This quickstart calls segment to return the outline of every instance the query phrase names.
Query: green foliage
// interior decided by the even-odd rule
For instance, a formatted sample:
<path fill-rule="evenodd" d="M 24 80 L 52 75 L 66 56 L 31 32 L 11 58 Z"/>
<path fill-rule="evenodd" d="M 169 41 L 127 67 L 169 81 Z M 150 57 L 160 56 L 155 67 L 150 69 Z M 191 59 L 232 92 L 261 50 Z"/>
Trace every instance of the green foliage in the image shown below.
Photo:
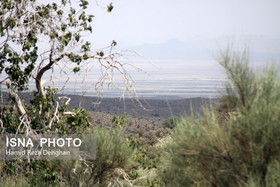
<path fill-rule="evenodd" d="M 170 117 L 163 122 L 163 126 L 166 128 L 168 128 L 172 129 L 176 126 L 179 121 L 180 123 L 181 118 L 180 118 L 176 116 L 172 116 Z"/>
<path fill-rule="evenodd" d="M 31 99 L 30 104 L 26 104 L 26 110 L 29 117 L 30 123 L 31 128 L 38 133 L 51 133 L 68 134 L 83 133 L 91 124 L 91 120 L 86 110 L 81 108 L 73 109 L 69 111 L 68 106 L 63 102 L 58 105 L 58 101 L 56 101 L 56 95 L 57 89 L 49 88 L 45 90 L 46 94 L 44 97 L 36 92 L 34 92 L 30 95 Z M 22 118 L 19 115 L 13 103 L 11 103 L 11 106 L 4 107 L 2 110 L 2 115 L 1 119 L 3 123 L 3 128 L 1 128 L 1 133 L 24 133 L 24 129 L 18 127 Z M 65 112 L 71 113 L 66 115 L 65 116 Z M 56 119 L 59 117 L 59 120 Z"/>
<path fill-rule="evenodd" d="M 1 162 L 1 174 L 2 172 L 1 178 L 3 182 L 0 184 L 6 184 L 6 186 L 57 186 L 60 182 L 60 176 L 58 172 L 56 170 L 57 165 L 54 164 L 55 161 L 38 160 L 29 162 L 21 160 L 17 160 L 15 161 L 9 161 Z"/>
<path fill-rule="evenodd" d="M 141 168 L 135 171 L 134 171 L 137 175 L 137 176 L 133 181 L 132 185 L 130 183 L 130 185 L 125 181 L 123 181 L 122 185 L 124 186 L 138 186 L 153 187 L 164 186 L 164 185 L 160 179 L 157 174 L 157 172 L 155 168 L 149 169 L 143 169 Z"/>
<path fill-rule="evenodd" d="M 86 52 L 90 51 L 90 43 L 82 41 L 81 39 L 81 33 L 92 32 L 91 22 L 94 16 L 87 13 L 88 1 L 84 0 L 80 0 L 77 2 L 72 1 L 48 2 L 30 0 L 24 1 L 10 0 L 12 1 L 4 1 L 0 3 L 0 38 L 2 42 L 0 46 L 0 73 L 5 72 L 8 76 L 13 86 L 18 90 L 26 90 L 32 74 L 36 74 L 35 68 L 44 61 L 40 57 L 41 54 L 48 54 L 50 59 L 45 61 L 54 60 L 58 57 L 63 56 L 59 60 L 67 56 L 69 60 L 75 63 L 80 63 L 83 55 L 86 55 Z M 38 38 L 42 38 L 46 45 L 39 45 L 39 41 Z M 77 46 L 73 50 L 69 52 L 68 47 L 70 46 Z M 112 11 L 112 5 L 110 5 L 111 9 Z"/>
<path fill-rule="evenodd" d="M 38 56 L 37 53 L 38 48 L 35 45 L 37 39 L 33 37 L 29 36 L 28 36 L 30 41 L 27 43 L 23 45 L 23 54 L 25 55 L 19 55 L 19 53 L 14 50 L 9 44 L 6 44 L 2 46 L 0 46 L 0 74 L 4 70 L 6 74 L 8 74 L 13 86 L 17 87 L 19 90 L 23 90 L 27 88 L 27 83 L 35 66 L 35 60 L 36 62 Z M 22 67 L 22 64 L 28 64 L 24 67 Z"/>
<path fill-rule="evenodd" d="M 5 133 L 3 132 L 10 133 L 16 133 L 17 127 L 18 129 L 18 124 L 20 124 L 20 117 L 16 111 L 15 108 L 11 107 L 4 107 L 2 110 L 2 114 L 1 119 L 3 123 L 3 128 L 1 128 L 1 133 Z"/>
<path fill-rule="evenodd" d="M 61 103 L 57 109 L 56 108 L 58 105 L 56 98 L 57 89 L 51 88 L 50 87 L 45 90 L 46 95 L 44 96 L 35 92 L 31 95 L 32 98 L 29 105 L 27 105 L 27 113 L 31 120 L 32 129 L 41 131 L 43 128 L 47 133 L 54 132 L 61 134 L 67 134 L 82 133 L 90 124 L 90 119 L 85 109 L 75 109 L 68 111 L 73 113 L 70 115 L 63 115 L 68 109 L 68 105 Z M 60 120 L 54 120 L 55 116 L 59 116 Z M 11 118 L 16 119 L 16 116 L 10 116 Z"/>
<path fill-rule="evenodd" d="M 162 152 L 162 148 L 158 147 L 153 144 L 150 144 L 145 141 L 140 139 L 140 138 L 135 137 L 135 133 L 134 135 L 130 135 L 128 138 L 130 147 L 135 151 L 134 155 L 133 156 L 133 165 L 135 169 L 131 170 L 129 173 L 131 180 L 132 182 L 133 180 L 133 185 L 140 186 L 150 186 L 148 187 L 157 186 L 162 186 L 163 184 L 161 180 L 158 176 L 157 173 L 158 165 L 160 164 L 160 160 Z"/>
<path fill-rule="evenodd" d="M 163 165 L 159 173 L 163 181 L 169 186 L 273 186 L 280 186 L 278 175 L 280 154 L 280 130 L 279 126 L 280 118 L 280 82 L 276 68 L 265 68 L 263 72 L 257 74 L 249 68 L 247 56 L 239 56 L 233 55 L 229 50 L 222 55 L 221 62 L 227 73 L 230 81 L 227 87 L 227 96 L 225 96 L 223 101 L 230 104 L 227 113 L 227 117 L 220 117 L 221 113 L 217 113 L 214 109 L 205 111 L 205 116 L 198 119 L 191 118 L 181 121 L 174 130 L 174 134 L 166 147 L 166 154 L 163 161 Z"/>
<path fill-rule="evenodd" d="M 114 8 L 112 3 L 110 3 L 107 7 L 107 11 L 110 13 L 113 9 Z"/>
<path fill-rule="evenodd" d="M 99 176 L 100 174 L 104 175 L 99 177 L 100 180 L 106 176 L 106 170 L 104 173 L 104 169 L 107 169 L 109 171 L 119 167 L 124 168 L 129 167 L 134 150 L 130 148 L 129 144 L 123 134 L 123 130 L 119 129 L 114 129 L 110 131 L 105 131 L 107 130 L 96 128 L 94 132 L 96 136 L 96 141 L 97 155 L 96 155 L 98 159 L 94 162 L 96 167 L 94 169 L 96 170 L 95 175 L 95 176 Z"/>
<path fill-rule="evenodd" d="M 69 59 L 73 62 L 77 63 L 79 65 L 82 60 L 82 57 L 79 55 L 73 54 L 75 53 L 71 53 L 67 55 Z"/>
<path fill-rule="evenodd" d="M 278 161 L 274 161 L 269 164 L 266 177 L 265 180 L 266 186 L 270 186 L 274 187 L 279 186 L 280 182 L 280 166 L 279 159 Z"/>
<path fill-rule="evenodd" d="M 12 184 L 9 179 L 14 175 L 23 175 L 22 180 L 28 184 L 27 186 L 87 186 L 91 185 L 106 186 L 111 182 L 117 179 L 121 180 L 123 175 L 130 171 L 133 165 L 133 161 L 134 151 L 129 144 L 123 133 L 124 133 L 123 129 L 117 128 L 109 130 L 101 128 L 95 128 L 93 132 L 95 136 L 96 148 L 96 160 L 68 160 L 63 161 L 57 160 L 52 160 L 48 161 L 44 160 L 32 161 L 29 163 L 26 161 L 12 161 L 0 162 L 3 164 L 1 172 L 5 174 L 4 180 L 12 186 Z"/>
<path fill-rule="evenodd" d="M 90 122 L 90 118 L 89 118 L 86 110 L 85 109 L 77 108 L 78 109 L 74 109 L 71 111 L 75 114 L 71 115 L 67 115 L 64 121 L 56 126 L 53 126 L 58 129 L 59 129 L 58 132 L 60 132 L 62 134 L 70 134 L 79 133 L 83 133 L 85 129 L 89 127 L 91 123 Z"/>
<path fill-rule="evenodd" d="M 128 115 L 116 115 L 118 116 L 113 116 L 112 123 L 112 127 L 115 128 L 123 128 L 127 127 L 127 126 L 129 122 Z"/>
<path fill-rule="evenodd" d="M 68 167 L 63 168 L 63 172 L 67 173 L 68 172 L 65 176 L 69 182 L 73 186 L 87 186 L 91 185 L 106 186 L 111 182 L 123 175 L 117 171 L 124 171 L 124 173 L 129 170 L 132 164 L 132 158 L 135 151 L 130 147 L 128 142 L 124 136 L 122 129 L 115 129 L 108 130 L 101 128 L 95 128 L 93 131 L 96 141 L 96 160 L 87 160 L 83 162 L 76 161 L 73 165 L 68 163 Z M 75 170 L 75 173 L 71 173 L 73 169 L 74 166 Z M 84 171 L 87 167 L 86 172 Z"/>
<path fill-rule="evenodd" d="M 31 169 L 28 171 L 27 171 L 26 175 L 29 179 L 29 183 L 35 186 L 35 185 L 38 186 L 38 184 L 46 186 L 54 185 L 58 185 L 59 183 L 59 174 L 56 170 L 55 172 L 55 165 L 52 164 L 52 161 L 49 161 L 44 160 L 40 161 L 31 161 L 31 162 L 28 167 Z"/>
<path fill-rule="evenodd" d="M 56 98 L 55 100 L 55 96 L 57 93 L 58 89 L 49 87 L 44 89 L 46 94 L 47 95 L 43 96 L 37 92 L 33 92 L 30 96 L 31 96 L 31 100 L 30 103 L 31 103 L 28 107 L 29 110 L 33 111 L 33 113 L 39 113 L 39 110 L 43 111 L 47 113 L 52 112 L 55 104 Z"/>
<path fill-rule="evenodd" d="M 30 187 L 31 185 L 27 183 L 28 179 L 26 177 L 22 177 L 23 176 L 19 177 L 7 177 L 1 180 L 0 187 Z"/>
<path fill-rule="evenodd" d="M 135 165 L 140 168 L 147 169 L 156 168 L 158 163 L 159 163 L 160 154 L 161 154 L 160 150 L 157 148 L 148 144 L 144 144 L 143 141 L 139 140 L 139 139 L 132 136 L 130 136 L 129 138 L 128 136 L 130 147 L 132 147 L 135 151 L 134 157 Z"/>

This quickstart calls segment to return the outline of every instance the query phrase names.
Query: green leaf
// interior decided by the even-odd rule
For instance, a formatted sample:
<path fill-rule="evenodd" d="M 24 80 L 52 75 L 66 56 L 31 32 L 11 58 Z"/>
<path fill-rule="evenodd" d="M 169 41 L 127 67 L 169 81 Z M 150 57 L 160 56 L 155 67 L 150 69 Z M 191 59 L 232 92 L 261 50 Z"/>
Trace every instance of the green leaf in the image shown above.
<path fill-rule="evenodd" d="M 78 5 L 84 9 L 87 9 L 88 3 L 89 2 L 85 0 L 81 0 L 81 4 Z"/>
<path fill-rule="evenodd" d="M 64 12 L 62 10 L 58 10 L 57 13 L 59 17 L 63 17 L 62 16 Z"/>
<path fill-rule="evenodd" d="M 85 52 L 90 51 L 90 44 L 91 43 L 87 42 L 83 45 L 82 46 L 82 51 Z"/>
<path fill-rule="evenodd" d="M 78 73 L 80 70 L 80 68 L 79 67 L 75 67 L 73 70 L 74 73 Z"/>
<path fill-rule="evenodd" d="M 117 44 L 118 43 L 114 40 L 113 39 L 111 46 L 116 46 Z"/>
<path fill-rule="evenodd" d="M 113 3 L 110 3 L 107 7 L 107 12 L 111 13 L 110 12 L 113 10 L 114 6 L 113 8 Z"/>
<path fill-rule="evenodd" d="M 104 52 L 102 51 L 98 52 L 97 51 L 97 55 L 101 56 L 102 58 L 104 56 Z"/>

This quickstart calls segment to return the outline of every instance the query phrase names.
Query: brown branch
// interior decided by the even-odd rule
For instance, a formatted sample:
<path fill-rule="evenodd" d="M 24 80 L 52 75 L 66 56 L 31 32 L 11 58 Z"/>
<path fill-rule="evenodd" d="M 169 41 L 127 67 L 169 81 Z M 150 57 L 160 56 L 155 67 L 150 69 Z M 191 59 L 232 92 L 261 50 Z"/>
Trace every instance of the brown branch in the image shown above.
<path fill-rule="evenodd" d="M 43 96 L 45 96 L 44 88 L 41 82 L 42 77 L 46 71 L 47 71 L 52 68 L 53 64 L 61 60 L 64 56 L 64 54 L 61 55 L 57 58 L 53 60 L 52 59 L 53 52 L 51 51 L 49 58 L 49 63 L 41 69 L 40 70 L 37 75 L 35 79 L 36 83 L 36 87 L 38 92 Z"/>

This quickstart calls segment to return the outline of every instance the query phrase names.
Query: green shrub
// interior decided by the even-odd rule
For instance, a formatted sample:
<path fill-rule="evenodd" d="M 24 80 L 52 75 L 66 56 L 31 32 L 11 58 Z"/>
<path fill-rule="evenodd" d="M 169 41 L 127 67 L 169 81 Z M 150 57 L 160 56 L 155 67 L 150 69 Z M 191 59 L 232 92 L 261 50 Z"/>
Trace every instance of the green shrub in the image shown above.
<path fill-rule="evenodd" d="M 266 177 L 266 186 L 270 186 L 274 187 L 279 186 L 280 182 L 280 164 L 279 160 L 277 161 L 275 161 L 269 164 L 268 169 Z"/>
<path fill-rule="evenodd" d="M 1 183 L 5 186 L 62 186 L 60 171 L 61 168 L 58 168 L 58 161 L 52 160 L 32 160 L 29 162 L 26 160 L 8 160 L 0 162 L 1 166 L 1 181 L 6 181 Z"/>
<path fill-rule="evenodd" d="M 96 160 L 91 160 L 77 161 L 74 163 L 68 162 L 63 164 L 65 176 L 69 182 L 72 186 L 90 186 L 94 185 L 101 186 L 106 186 L 116 180 L 129 170 L 132 165 L 132 159 L 134 151 L 129 145 L 129 143 L 125 137 L 123 129 L 117 128 L 107 130 L 103 128 L 96 128 L 92 131 L 95 135 L 96 140 Z"/>
<path fill-rule="evenodd" d="M 266 68 L 261 72 L 255 73 L 249 66 L 246 54 L 239 56 L 229 51 L 223 54 L 220 62 L 226 71 L 230 81 L 227 87 L 227 94 L 223 101 L 229 106 L 227 112 L 227 118 L 220 117 L 221 113 L 218 113 L 213 109 L 205 111 L 205 116 L 198 119 L 191 118 L 183 120 L 179 122 L 169 142 L 166 147 L 166 154 L 159 174 L 167 186 L 272 186 L 279 186 L 280 137 L 280 82 L 276 68 Z"/>
<path fill-rule="evenodd" d="M 1 179 L 0 187 L 28 187 L 32 185 L 28 184 L 27 180 L 28 181 L 29 180 L 25 177 L 4 177 L 6 178 L 1 177 L 0 179 Z"/>
<path fill-rule="evenodd" d="M 112 127 L 115 128 L 123 128 L 127 127 L 127 126 L 129 122 L 129 117 L 126 113 L 125 115 L 117 115 L 113 116 L 112 123 Z"/>
<path fill-rule="evenodd" d="M 182 118 L 180 118 L 176 116 L 172 116 L 170 117 L 163 122 L 163 127 L 173 129 L 181 119 Z"/>

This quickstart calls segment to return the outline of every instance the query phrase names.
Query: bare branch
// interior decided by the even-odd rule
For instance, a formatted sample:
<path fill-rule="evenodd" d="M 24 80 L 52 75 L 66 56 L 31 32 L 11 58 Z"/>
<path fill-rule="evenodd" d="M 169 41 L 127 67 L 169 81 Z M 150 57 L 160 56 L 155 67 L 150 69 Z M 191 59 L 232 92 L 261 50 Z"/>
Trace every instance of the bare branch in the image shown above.
<path fill-rule="evenodd" d="M 24 106 L 20 98 L 17 93 L 15 93 L 10 87 L 9 92 L 9 96 L 16 104 L 17 109 L 20 115 L 22 116 L 26 115 L 26 111 Z"/>

